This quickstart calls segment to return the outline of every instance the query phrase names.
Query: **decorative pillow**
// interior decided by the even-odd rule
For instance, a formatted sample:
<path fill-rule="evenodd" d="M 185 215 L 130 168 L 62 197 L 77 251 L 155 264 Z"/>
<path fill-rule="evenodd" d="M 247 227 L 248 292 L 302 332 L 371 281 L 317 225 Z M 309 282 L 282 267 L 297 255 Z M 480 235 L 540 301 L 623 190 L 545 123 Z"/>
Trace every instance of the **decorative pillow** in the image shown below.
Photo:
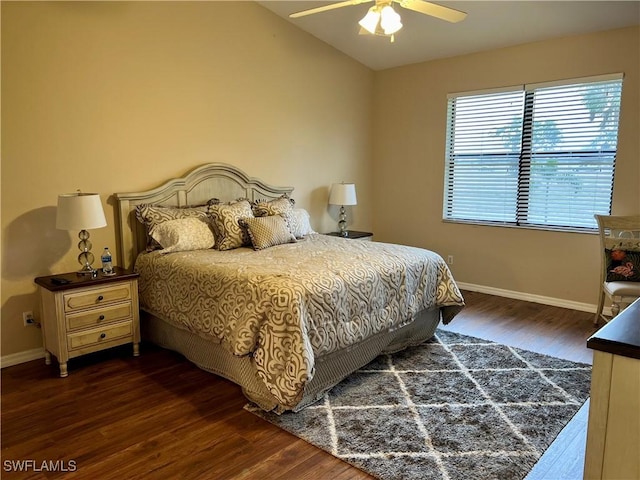
<path fill-rule="evenodd" d="M 310 217 L 308 212 L 304 209 L 298 208 L 300 209 L 294 209 L 289 213 L 285 215 L 291 232 L 297 238 L 302 238 L 311 233 L 317 233 L 312 228 L 310 224 Z"/>
<path fill-rule="evenodd" d="M 213 248 L 214 244 L 214 236 L 212 230 L 206 220 L 192 217 L 167 221 L 160 224 L 154 228 L 153 239 L 157 241 L 162 248 L 162 253 L 209 249 Z"/>
<path fill-rule="evenodd" d="M 247 231 L 238 223 L 241 218 L 253 217 L 251 205 L 248 200 L 244 199 L 230 203 L 209 205 L 208 210 L 215 233 L 216 243 L 215 248 L 219 250 L 228 250 L 252 244 Z"/>
<path fill-rule="evenodd" d="M 286 194 L 277 199 L 269 201 L 258 201 L 253 203 L 253 212 L 256 217 L 275 215 L 282 215 L 291 212 L 295 201 L 291 199 Z"/>
<path fill-rule="evenodd" d="M 625 281 L 640 282 L 640 252 L 627 250 L 615 249 L 611 250 L 605 249 L 607 261 L 606 282 L 619 281 Z"/>
<path fill-rule="evenodd" d="M 277 245 L 296 242 L 296 239 L 289 229 L 287 222 L 283 216 L 279 215 L 272 215 L 261 217 L 249 217 L 241 219 L 240 222 L 246 229 L 250 237 L 254 250 L 260 250 Z"/>
<path fill-rule="evenodd" d="M 150 251 L 161 248 L 157 241 L 153 239 L 153 234 L 156 227 L 164 222 L 184 218 L 198 218 L 207 221 L 207 206 L 182 207 L 166 206 L 160 206 L 148 204 L 141 204 L 136 207 L 135 212 L 136 217 L 146 228 L 148 237 L 147 242 L 147 251 Z"/>

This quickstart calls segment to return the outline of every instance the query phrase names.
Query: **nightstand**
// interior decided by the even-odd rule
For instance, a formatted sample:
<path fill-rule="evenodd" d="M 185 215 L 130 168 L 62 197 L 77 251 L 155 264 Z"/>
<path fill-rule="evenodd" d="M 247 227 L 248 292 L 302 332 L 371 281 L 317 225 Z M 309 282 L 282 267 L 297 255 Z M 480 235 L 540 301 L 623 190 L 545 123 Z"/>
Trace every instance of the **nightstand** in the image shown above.
<path fill-rule="evenodd" d="M 325 234 L 327 235 L 351 239 L 356 239 L 366 241 L 372 241 L 373 237 L 373 233 L 369 232 L 353 231 L 349 229 L 347 237 L 341 237 L 340 232 L 332 232 Z"/>
<path fill-rule="evenodd" d="M 119 267 L 114 267 L 115 276 L 104 276 L 100 270 L 95 278 L 89 275 L 79 275 L 75 272 L 48 276 L 39 277 L 34 280 L 39 287 L 41 306 L 41 323 L 45 353 L 45 364 L 50 364 L 52 354 L 58 359 L 61 377 L 68 376 L 67 365 L 68 359 L 128 343 L 133 343 L 133 355 L 138 357 L 140 337 L 138 293 L 138 274 L 129 272 Z M 69 283 L 55 283 L 54 279 L 64 279 Z"/>

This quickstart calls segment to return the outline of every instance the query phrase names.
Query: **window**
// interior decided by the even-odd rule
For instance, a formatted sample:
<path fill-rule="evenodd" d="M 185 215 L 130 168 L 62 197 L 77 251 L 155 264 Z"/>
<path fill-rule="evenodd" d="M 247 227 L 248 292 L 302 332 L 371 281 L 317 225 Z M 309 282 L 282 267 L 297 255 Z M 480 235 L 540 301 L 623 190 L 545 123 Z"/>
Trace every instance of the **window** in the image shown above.
<path fill-rule="evenodd" d="M 450 95 L 448 101 L 444 212 L 444 220 L 570 230 L 597 228 L 593 214 L 610 214 L 616 153 L 622 81 L 622 74 L 587 79 L 523 86 L 498 90 Z"/>

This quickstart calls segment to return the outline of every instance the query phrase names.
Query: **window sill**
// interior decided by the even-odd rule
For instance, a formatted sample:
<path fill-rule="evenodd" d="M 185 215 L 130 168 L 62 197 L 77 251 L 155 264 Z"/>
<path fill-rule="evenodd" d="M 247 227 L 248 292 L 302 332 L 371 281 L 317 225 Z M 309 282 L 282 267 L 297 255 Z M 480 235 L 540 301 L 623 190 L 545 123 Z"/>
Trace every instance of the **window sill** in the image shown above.
<path fill-rule="evenodd" d="M 597 227 L 592 228 L 584 227 L 557 227 L 553 226 L 531 225 L 526 224 L 522 225 L 518 225 L 509 223 L 484 221 L 468 220 L 462 220 L 442 219 L 443 223 L 462 224 L 479 226 L 500 227 L 520 229 L 537 230 L 564 233 L 577 233 L 598 235 L 598 231 Z"/>

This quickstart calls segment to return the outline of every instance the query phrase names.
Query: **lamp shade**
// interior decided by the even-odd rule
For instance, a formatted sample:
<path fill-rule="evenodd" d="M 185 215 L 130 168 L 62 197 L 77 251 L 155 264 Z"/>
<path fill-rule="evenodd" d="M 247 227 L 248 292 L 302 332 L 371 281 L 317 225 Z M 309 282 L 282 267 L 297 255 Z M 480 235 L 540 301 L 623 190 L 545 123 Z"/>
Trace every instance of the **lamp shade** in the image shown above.
<path fill-rule="evenodd" d="M 370 8 L 365 16 L 359 21 L 359 25 L 365 30 L 372 34 L 379 35 L 391 36 L 402 28 L 401 17 L 393 8 L 390 4 L 383 6 L 375 5 Z"/>
<path fill-rule="evenodd" d="M 91 193 L 79 193 L 63 194 L 58 196 L 56 224 L 56 228 L 64 230 L 84 230 L 105 227 L 107 223 L 99 194 Z"/>
<path fill-rule="evenodd" d="M 357 200 L 356 193 L 355 184 L 349 183 L 341 183 L 332 185 L 329 200 L 329 204 L 336 205 L 357 205 Z"/>
<path fill-rule="evenodd" d="M 368 11 L 366 15 L 359 21 L 359 25 L 370 33 L 375 34 L 378 23 L 380 19 L 380 14 L 378 11 L 376 6 L 372 6 Z"/>
<path fill-rule="evenodd" d="M 399 14 L 389 5 L 382 8 L 380 16 L 380 26 L 383 28 L 385 35 L 391 35 L 399 31 L 402 27 L 401 18 Z"/>

